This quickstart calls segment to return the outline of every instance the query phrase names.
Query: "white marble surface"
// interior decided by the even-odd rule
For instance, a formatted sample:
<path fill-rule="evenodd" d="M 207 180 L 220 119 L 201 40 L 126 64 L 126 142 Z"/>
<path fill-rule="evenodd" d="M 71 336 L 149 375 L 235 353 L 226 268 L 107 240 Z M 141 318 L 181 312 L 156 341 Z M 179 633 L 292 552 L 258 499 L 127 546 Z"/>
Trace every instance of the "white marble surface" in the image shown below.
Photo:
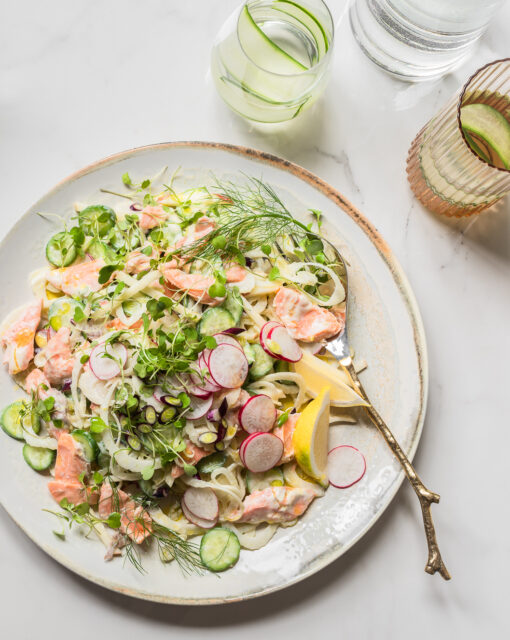
<path fill-rule="evenodd" d="M 274 152 L 306 167 L 338 188 L 374 222 L 404 266 L 420 304 L 428 339 L 431 370 L 429 409 L 415 465 L 429 486 L 442 494 L 441 504 L 433 510 L 442 550 L 454 579 L 449 584 L 422 572 L 426 554 L 416 498 L 406 485 L 381 520 L 353 550 L 321 573 L 279 594 L 247 603 L 197 610 L 139 602 L 102 590 L 61 568 L 32 544 L 0 510 L 1 636 L 9 639 L 114 637 L 191 638 L 335 637 L 354 639 L 508 638 L 508 570 L 510 557 L 507 461 L 510 443 L 507 412 L 510 296 L 510 202 L 479 218 L 452 223 L 426 212 L 411 196 L 404 173 L 406 150 L 416 131 L 478 65 L 509 54 L 510 8 L 507 4 L 488 31 L 472 59 L 458 71 L 433 84 L 407 85 L 388 78 L 366 61 L 354 42 L 346 19 L 344 0 L 329 2 L 341 20 L 337 34 L 334 73 L 324 99 L 304 118 L 274 132 L 261 131 L 231 114 L 215 95 L 208 73 L 208 57 L 215 33 L 237 1 L 115 0 L 19 0 L 3 3 L 0 24 L 0 167 L 2 235 L 32 203 L 62 177 L 99 158 L 129 147 L 169 140 L 210 140 L 248 145 Z"/>

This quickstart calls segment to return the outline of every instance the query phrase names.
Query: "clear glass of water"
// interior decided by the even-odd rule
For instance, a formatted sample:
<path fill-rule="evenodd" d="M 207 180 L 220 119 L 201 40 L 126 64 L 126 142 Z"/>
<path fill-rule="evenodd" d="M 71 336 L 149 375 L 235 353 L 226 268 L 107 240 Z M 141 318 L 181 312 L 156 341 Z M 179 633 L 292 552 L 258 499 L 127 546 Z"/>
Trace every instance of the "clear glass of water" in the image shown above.
<path fill-rule="evenodd" d="M 349 13 L 351 26 L 357 42 L 368 57 L 387 72 L 401 79 L 413 82 L 434 79 L 459 66 L 470 54 L 474 45 L 485 30 L 492 17 L 505 0 L 353 0 Z"/>
<path fill-rule="evenodd" d="M 230 16 L 218 35 L 212 51 L 211 64 L 212 76 L 220 96 L 232 109 L 247 119 L 267 123 L 283 122 L 294 118 L 318 98 L 326 84 L 334 37 L 334 24 L 327 5 L 321 0 L 248 0 Z"/>

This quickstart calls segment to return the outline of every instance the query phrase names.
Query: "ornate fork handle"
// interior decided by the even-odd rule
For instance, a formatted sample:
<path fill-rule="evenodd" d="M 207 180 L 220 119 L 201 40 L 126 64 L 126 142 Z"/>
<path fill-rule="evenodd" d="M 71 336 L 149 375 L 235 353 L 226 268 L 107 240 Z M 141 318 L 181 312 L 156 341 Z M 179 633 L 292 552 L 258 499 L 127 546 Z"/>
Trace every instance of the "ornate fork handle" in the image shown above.
<path fill-rule="evenodd" d="M 407 477 L 411 483 L 420 502 L 428 548 L 428 559 L 424 570 L 431 575 L 437 572 L 446 580 L 452 579 L 441 557 L 431 514 L 431 504 L 439 502 L 440 496 L 428 490 L 420 479 L 411 463 L 403 451 L 388 427 L 369 400 L 357 375 L 350 356 L 340 359 L 341 364 L 348 372 L 358 392 L 369 403 L 365 408 L 371 419 L 400 463 Z"/>

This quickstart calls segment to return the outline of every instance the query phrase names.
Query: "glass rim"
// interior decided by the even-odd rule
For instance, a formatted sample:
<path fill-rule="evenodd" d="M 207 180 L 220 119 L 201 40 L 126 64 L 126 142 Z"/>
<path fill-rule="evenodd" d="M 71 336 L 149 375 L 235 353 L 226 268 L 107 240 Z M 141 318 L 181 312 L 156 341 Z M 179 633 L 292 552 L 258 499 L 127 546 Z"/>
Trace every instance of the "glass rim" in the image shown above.
<path fill-rule="evenodd" d="M 487 63 L 475 71 L 468 79 L 462 87 L 458 99 L 456 113 L 458 128 L 462 137 L 464 144 L 473 155 L 480 161 L 487 166 L 498 171 L 505 173 L 510 173 L 510 169 L 502 168 L 488 162 L 474 151 L 469 144 L 465 136 L 462 126 L 460 113 L 464 97 L 469 86 L 476 77 L 484 70 L 494 65 L 504 62 L 510 62 L 510 57 L 495 60 Z"/>
<path fill-rule="evenodd" d="M 326 0 L 315 0 L 318 2 L 324 7 L 331 23 L 331 36 L 330 45 L 325 55 L 316 63 L 309 68 L 297 73 L 285 74 L 276 72 L 261 66 L 252 59 L 245 50 L 239 36 L 238 26 L 240 13 L 245 6 L 251 3 L 264 0 L 244 0 L 240 8 L 236 24 L 236 34 L 239 45 L 244 54 L 251 64 L 252 64 L 263 72 L 271 75 L 275 77 L 288 78 L 304 77 L 314 71 L 326 62 L 332 53 L 335 36 L 335 26 L 333 17 L 329 8 L 325 1 Z"/>

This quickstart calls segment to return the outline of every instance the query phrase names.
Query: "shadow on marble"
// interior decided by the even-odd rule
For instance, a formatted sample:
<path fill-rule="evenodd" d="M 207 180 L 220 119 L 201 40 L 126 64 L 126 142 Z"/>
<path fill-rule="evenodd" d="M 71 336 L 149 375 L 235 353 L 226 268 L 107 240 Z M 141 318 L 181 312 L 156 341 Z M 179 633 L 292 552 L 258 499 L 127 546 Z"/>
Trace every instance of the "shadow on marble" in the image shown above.
<path fill-rule="evenodd" d="M 460 218 L 449 217 L 436 214 L 423 207 L 420 203 L 416 202 L 422 214 L 428 216 L 452 231 L 452 235 L 457 235 L 459 243 L 466 245 L 476 245 L 491 253 L 496 255 L 505 260 L 510 262 L 510 197 L 507 197 L 489 209 L 477 215 Z"/>

